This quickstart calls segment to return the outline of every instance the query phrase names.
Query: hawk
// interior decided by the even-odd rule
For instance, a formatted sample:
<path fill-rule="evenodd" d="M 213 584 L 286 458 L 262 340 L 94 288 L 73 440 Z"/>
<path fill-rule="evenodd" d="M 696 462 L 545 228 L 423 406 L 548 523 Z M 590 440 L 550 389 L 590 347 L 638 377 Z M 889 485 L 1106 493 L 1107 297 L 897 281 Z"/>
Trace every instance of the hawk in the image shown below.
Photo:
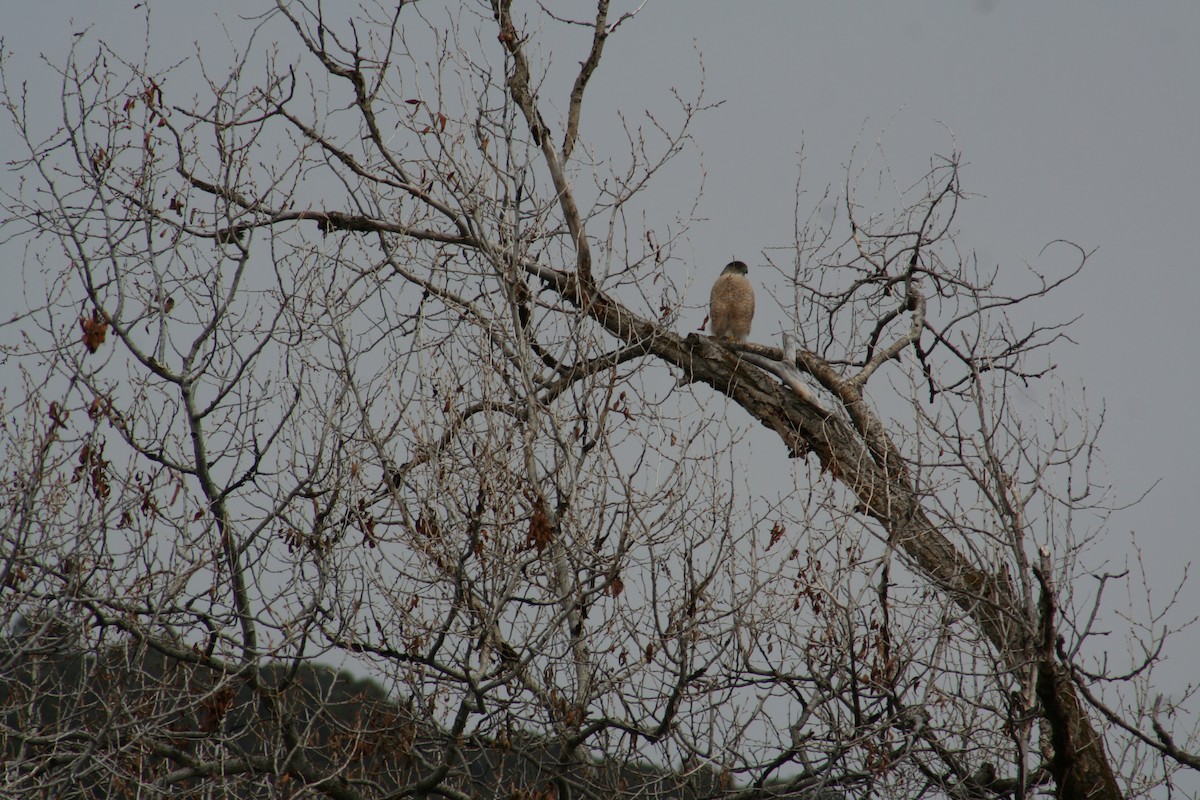
<path fill-rule="evenodd" d="M 720 338 L 728 338 L 738 341 L 746 341 L 750 332 L 755 306 L 753 287 L 747 277 L 748 266 L 742 261 L 731 261 L 724 269 L 713 285 L 710 296 L 710 328 L 713 336 Z"/>

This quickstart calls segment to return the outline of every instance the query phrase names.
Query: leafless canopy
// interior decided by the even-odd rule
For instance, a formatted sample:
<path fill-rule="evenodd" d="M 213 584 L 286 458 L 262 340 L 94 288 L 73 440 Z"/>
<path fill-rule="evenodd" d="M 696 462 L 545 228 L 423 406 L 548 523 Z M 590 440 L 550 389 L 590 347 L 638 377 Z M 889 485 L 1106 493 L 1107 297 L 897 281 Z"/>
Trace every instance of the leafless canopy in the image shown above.
<path fill-rule="evenodd" d="M 766 250 L 758 266 L 789 288 L 793 333 L 779 344 L 720 342 L 700 334 L 696 278 L 717 272 L 677 256 L 694 210 L 642 199 L 665 165 L 693 148 L 689 126 L 708 106 L 702 91 L 624 125 L 622 141 L 588 134 L 587 88 L 638 13 L 601 1 L 581 20 L 533 3 L 367 4 L 357 8 L 278 0 L 228 62 L 204 50 L 168 69 L 81 37 L 59 76 L 56 120 L 44 124 L 22 77 L 5 70 L 4 106 L 25 147 L 5 181 L 4 253 L 22 262 L 28 310 L 6 322 L 0 586 L 5 687 L 0 722 L 5 796 L 466 797 L 1122 797 L 1147 795 L 1200 768 L 1190 697 L 1153 697 L 1151 674 L 1168 634 L 1151 619 L 1123 656 L 1093 636 L 1112 610 L 1104 590 L 1129 576 L 1088 574 L 1079 555 L 1113 506 L 1093 451 L 1100 421 L 1058 384 L 1051 366 L 1066 329 L 1037 306 L 1085 266 L 1087 251 L 1055 242 L 1031 265 L 979 265 L 954 222 L 964 194 L 958 154 L 933 158 L 916 182 L 893 175 L 859 152 L 820 214 L 801 208 L 792 245 Z M 751 447 L 791 457 L 792 475 L 766 476 Z"/>

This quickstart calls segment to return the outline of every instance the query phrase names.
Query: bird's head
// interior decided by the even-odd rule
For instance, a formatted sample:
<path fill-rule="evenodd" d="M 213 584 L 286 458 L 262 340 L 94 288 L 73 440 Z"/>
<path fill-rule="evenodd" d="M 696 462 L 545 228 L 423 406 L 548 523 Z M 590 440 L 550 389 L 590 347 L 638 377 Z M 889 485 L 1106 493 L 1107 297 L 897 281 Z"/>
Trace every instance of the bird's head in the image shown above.
<path fill-rule="evenodd" d="M 744 262 L 735 260 L 726 265 L 723 270 L 722 274 L 735 274 L 746 275 L 748 272 L 748 267 Z"/>

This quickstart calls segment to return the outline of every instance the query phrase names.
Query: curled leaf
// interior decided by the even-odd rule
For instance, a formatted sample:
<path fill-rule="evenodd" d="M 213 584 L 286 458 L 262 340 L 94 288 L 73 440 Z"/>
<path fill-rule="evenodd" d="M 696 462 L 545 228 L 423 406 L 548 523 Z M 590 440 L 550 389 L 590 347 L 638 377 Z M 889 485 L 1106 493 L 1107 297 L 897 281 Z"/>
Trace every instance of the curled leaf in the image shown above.
<path fill-rule="evenodd" d="M 89 353 L 95 353 L 106 338 L 108 323 L 95 309 L 90 317 L 80 316 L 80 326 L 83 331 L 82 342 L 87 349 Z"/>

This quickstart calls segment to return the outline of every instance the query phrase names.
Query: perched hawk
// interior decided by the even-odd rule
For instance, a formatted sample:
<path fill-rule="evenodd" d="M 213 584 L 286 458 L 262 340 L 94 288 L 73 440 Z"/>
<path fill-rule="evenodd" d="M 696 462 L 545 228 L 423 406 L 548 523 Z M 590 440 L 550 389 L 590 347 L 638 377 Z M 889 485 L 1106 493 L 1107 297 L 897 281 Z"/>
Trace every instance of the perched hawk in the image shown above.
<path fill-rule="evenodd" d="M 713 335 L 719 338 L 730 338 L 737 341 L 746 341 L 750 332 L 755 306 L 755 300 L 752 285 L 746 276 L 748 269 L 746 263 L 739 261 L 733 261 L 726 266 L 713 285 L 710 296 L 710 328 Z"/>

